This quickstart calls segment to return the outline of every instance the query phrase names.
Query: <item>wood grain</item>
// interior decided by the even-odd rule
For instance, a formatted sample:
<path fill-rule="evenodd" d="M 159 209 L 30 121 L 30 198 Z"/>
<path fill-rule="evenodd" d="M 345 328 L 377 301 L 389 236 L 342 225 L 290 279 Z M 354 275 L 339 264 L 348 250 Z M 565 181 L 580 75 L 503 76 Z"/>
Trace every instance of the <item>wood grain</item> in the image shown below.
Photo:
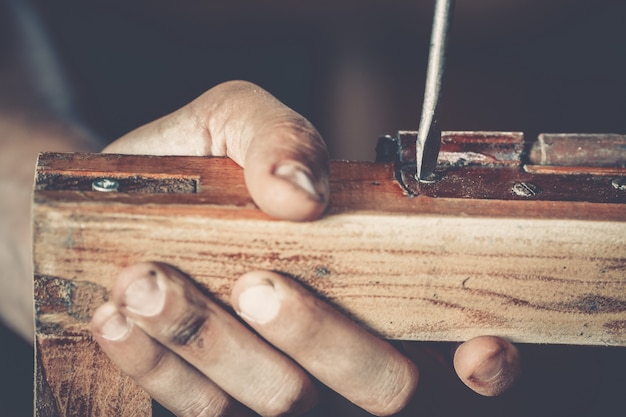
<path fill-rule="evenodd" d="M 269 219 L 255 207 L 244 188 L 241 170 L 226 158 L 154 157 L 76 154 L 43 154 L 39 161 L 33 211 L 37 337 L 40 367 L 60 415 L 126 415 L 121 412 L 95 414 L 112 395 L 115 408 L 129 399 L 141 410 L 149 406 L 149 400 L 136 392 L 106 361 L 89 337 L 88 324 L 94 310 L 104 299 L 119 271 L 128 264 L 148 260 L 167 262 L 180 268 L 225 303 L 235 278 L 251 269 L 273 269 L 294 277 L 373 332 L 390 339 L 458 341 L 484 334 L 500 335 L 515 342 L 626 346 L 626 205 L 582 202 L 476 200 L 459 198 L 434 198 L 423 195 L 409 198 L 395 181 L 393 164 L 336 162 L 331 167 L 331 208 L 321 220 L 308 223 L 294 223 Z M 139 175 L 148 178 L 195 180 L 194 187 L 165 188 L 159 192 L 124 191 L 125 179 Z M 120 180 L 119 193 L 99 193 L 86 188 L 93 179 L 104 176 Z M 96 380 L 125 387 L 120 394 L 93 391 Z M 72 365 L 63 366 L 59 359 L 70 350 L 83 352 L 72 356 Z M 74 401 L 90 403 L 89 409 L 69 405 Z M 65 387 L 74 384 L 70 394 Z"/>
<path fill-rule="evenodd" d="M 60 337 L 38 335 L 36 340 L 37 366 L 35 415 L 48 417 L 57 416 L 109 416 L 132 417 L 151 415 L 151 398 L 129 378 L 125 376 L 111 364 L 106 356 L 89 337 Z"/>

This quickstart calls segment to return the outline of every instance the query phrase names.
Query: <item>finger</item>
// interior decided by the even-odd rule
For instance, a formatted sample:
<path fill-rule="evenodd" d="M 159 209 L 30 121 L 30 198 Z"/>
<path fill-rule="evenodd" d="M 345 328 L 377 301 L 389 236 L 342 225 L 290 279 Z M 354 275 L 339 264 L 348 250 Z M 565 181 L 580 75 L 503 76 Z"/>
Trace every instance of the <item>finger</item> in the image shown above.
<path fill-rule="evenodd" d="M 519 377 L 521 369 L 519 352 L 515 346 L 502 338 L 490 336 L 481 336 L 470 340 L 460 345 L 454 355 L 454 366 L 458 376 L 472 390 L 484 396 L 497 396 L 510 389 Z"/>
<path fill-rule="evenodd" d="M 312 407 L 317 402 L 317 392 L 312 381 L 299 366 L 255 335 L 236 319 L 207 297 L 179 272 L 163 264 L 144 263 L 131 266 L 122 271 L 112 290 L 112 299 L 121 313 L 153 338 L 189 363 L 235 399 L 264 416 L 271 416 L 304 411 Z"/>
<path fill-rule="evenodd" d="M 92 333 L 103 350 L 121 370 L 132 378 L 158 402 L 179 417 L 192 416 L 214 417 L 221 416 L 251 416 L 251 412 L 235 401 L 215 384 L 183 360 L 150 337 L 119 312 L 113 303 L 106 303 L 97 309 L 92 320 Z"/>
<path fill-rule="evenodd" d="M 451 363 L 450 352 L 450 344 L 443 342 L 402 342 L 402 351 L 417 364 L 420 371 L 420 384 L 411 402 L 406 408 L 402 416 L 412 417 L 418 415 L 454 416 L 468 414 L 485 417 L 510 415 L 512 410 L 520 410 L 518 399 L 515 395 L 503 395 L 496 397 L 487 397 L 477 394 L 466 386 L 457 376 Z"/>
<path fill-rule="evenodd" d="M 257 271 L 242 276 L 234 286 L 231 299 L 235 311 L 268 341 L 291 357 L 324 384 L 357 405 L 376 415 L 388 415 L 396 413 L 408 403 L 417 386 L 418 372 L 412 363 L 386 342 L 372 335 L 314 296 L 294 281 L 275 273 Z"/>
<path fill-rule="evenodd" d="M 283 104 L 258 86 L 242 81 L 232 81 L 213 88 L 192 102 L 173 113 L 135 130 L 105 148 L 104 152 L 165 155 L 199 155 L 228 156 L 243 167 L 245 180 L 252 198 L 261 209 L 274 217 L 292 220 L 310 220 L 319 217 L 327 205 L 329 196 L 328 175 L 328 155 L 326 147 L 318 132 L 306 119 Z"/>

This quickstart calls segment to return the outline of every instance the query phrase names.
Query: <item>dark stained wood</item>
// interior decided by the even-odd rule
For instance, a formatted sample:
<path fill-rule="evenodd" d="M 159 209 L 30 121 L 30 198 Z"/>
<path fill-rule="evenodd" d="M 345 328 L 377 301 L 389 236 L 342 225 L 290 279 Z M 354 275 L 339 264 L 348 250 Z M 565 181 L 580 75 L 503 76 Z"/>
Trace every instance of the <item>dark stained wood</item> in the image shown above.
<path fill-rule="evenodd" d="M 442 141 L 438 161 L 439 166 L 454 166 L 458 167 L 471 165 L 492 166 L 519 166 L 524 148 L 524 136 L 521 132 L 445 131 L 441 135 Z M 408 164 L 415 163 L 416 157 L 416 144 L 417 133 L 413 131 L 400 131 L 397 136 L 399 150 L 398 161 L 402 164 Z"/>

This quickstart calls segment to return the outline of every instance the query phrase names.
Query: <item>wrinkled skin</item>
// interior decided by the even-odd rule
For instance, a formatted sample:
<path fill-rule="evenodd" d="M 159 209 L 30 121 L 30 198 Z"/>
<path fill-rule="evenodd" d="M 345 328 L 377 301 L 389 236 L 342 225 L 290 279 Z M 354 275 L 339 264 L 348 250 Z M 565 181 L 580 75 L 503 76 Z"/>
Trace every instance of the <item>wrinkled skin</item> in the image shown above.
<path fill-rule="evenodd" d="M 493 337 L 480 337 L 461 345 L 456 351 L 453 362 L 458 378 L 437 354 L 428 353 L 417 344 L 393 345 L 368 333 L 287 277 L 269 271 L 252 271 L 238 279 L 232 290 L 231 302 L 239 320 L 198 290 L 189 278 L 172 266 L 155 263 L 143 263 L 130 266 L 121 272 L 112 290 L 111 300 L 97 310 L 92 322 L 93 335 L 109 357 L 163 405 L 178 416 L 300 415 L 312 409 L 335 415 L 389 415 L 411 415 L 428 407 L 429 398 L 421 398 L 420 393 L 429 392 L 420 385 L 443 386 L 438 382 L 421 381 L 420 368 L 434 369 L 431 373 L 445 375 L 448 396 L 466 390 L 457 378 L 477 393 L 487 396 L 497 395 L 507 390 L 519 375 L 519 356 L 515 347 L 505 340 Z M 327 151 L 321 137 L 308 121 L 253 84 L 237 81 L 219 85 L 179 110 L 128 134 L 105 148 L 104 152 L 174 155 L 205 155 L 228 156 L 241 165 L 249 192 L 259 207 L 274 217 L 296 221 L 311 221 L 321 216 L 329 200 Z"/>

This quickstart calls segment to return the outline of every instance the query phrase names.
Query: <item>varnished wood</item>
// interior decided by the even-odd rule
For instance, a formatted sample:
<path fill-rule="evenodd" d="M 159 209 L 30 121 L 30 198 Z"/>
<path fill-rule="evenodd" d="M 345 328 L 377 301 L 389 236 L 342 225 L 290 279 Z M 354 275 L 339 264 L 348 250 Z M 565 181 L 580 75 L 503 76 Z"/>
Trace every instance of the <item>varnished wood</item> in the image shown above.
<path fill-rule="evenodd" d="M 223 302 L 227 300 L 234 279 L 251 269 L 272 269 L 290 274 L 371 331 L 391 339 L 459 341 L 483 334 L 499 335 L 516 342 L 626 346 L 626 204 L 529 200 L 479 200 L 463 198 L 408 197 L 395 179 L 394 164 L 334 162 L 331 167 L 331 207 L 321 220 L 308 223 L 294 223 L 270 219 L 256 208 L 245 190 L 241 170 L 228 159 L 191 157 L 154 157 L 78 154 L 42 154 L 39 161 L 33 211 L 34 227 L 35 293 L 39 374 L 46 382 L 38 396 L 38 406 L 54 404 L 59 415 L 94 415 L 113 398 L 112 408 L 133 397 L 137 406 L 129 412 L 116 411 L 109 415 L 144 415 L 150 400 L 116 372 L 91 340 L 87 326 L 95 308 L 104 301 L 119 270 L 130 263 L 148 260 L 166 261 L 182 269 Z M 102 193 L 90 190 L 91 181 L 102 176 L 120 180 L 120 193 Z M 93 387 L 112 383 L 123 386 L 118 396 Z M 142 178 L 166 183 L 141 191 Z M 62 359 L 72 350 L 72 360 L 64 367 Z"/>
<path fill-rule="evenodd" d="M 589 167 L 626 166 L 626 135 L 610 134 L 540 134 L 537 140 L 530 149 L 529 158 L 532 163 L 538 165 L 563 166 L 585 166 Z"/>

